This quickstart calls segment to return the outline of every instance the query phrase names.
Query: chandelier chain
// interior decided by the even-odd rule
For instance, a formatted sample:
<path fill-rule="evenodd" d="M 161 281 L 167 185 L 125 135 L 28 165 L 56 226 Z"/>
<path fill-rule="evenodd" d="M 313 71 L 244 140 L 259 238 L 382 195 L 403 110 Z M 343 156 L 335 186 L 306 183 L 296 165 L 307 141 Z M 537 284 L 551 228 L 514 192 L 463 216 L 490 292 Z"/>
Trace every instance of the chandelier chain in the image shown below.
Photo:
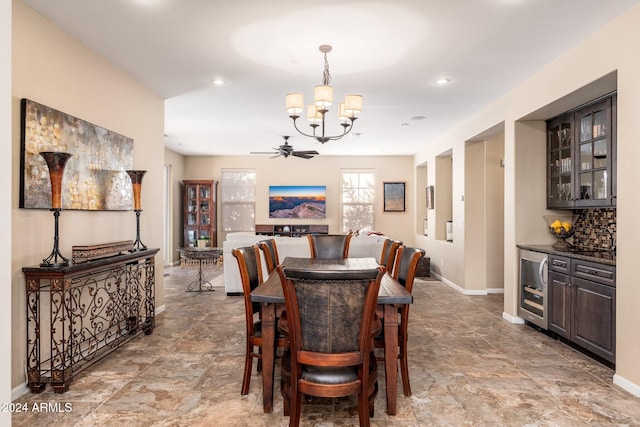
<path fill-rule="evenodd" d="M 323 81 L 323 85 L 325 86 L 329 86 L 331 81 L 331 78 L 329 70 L 329 64 L 327 56 L 327 52 L 324 52 L 324 62 Z"/>

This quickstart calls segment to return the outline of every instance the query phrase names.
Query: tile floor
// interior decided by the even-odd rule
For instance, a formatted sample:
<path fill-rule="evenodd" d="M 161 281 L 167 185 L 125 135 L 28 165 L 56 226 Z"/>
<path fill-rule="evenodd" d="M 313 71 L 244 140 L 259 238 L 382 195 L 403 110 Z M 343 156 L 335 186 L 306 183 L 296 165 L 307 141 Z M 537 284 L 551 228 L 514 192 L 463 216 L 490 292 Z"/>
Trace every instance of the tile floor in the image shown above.
<path fill-rule="evenodd" d="M 415 303 L 411 310 L 410 343 L 410 371 L 413 396 L 403 397 L 401 384 L 397 385 L 399 398 L 397 416 L 388 416 L 385 411 L 383 373 L 381 377 L 381 392 L 377 399 L 372 426 L 579 426 L 640 425 L 640 400 L 612 385 L 613 371 L 528 326 L 511 324 L 502 319 L 502 295 L 464 296 L 438 281 L 417 280 L 414 290 Z M 261 378 L 254 372 L 249 396 L 240 396 L 244 345 L 244 317 L 241 297 L 226 297 L 222 287 L 211 293 L 185 293 L 184 289 L 196 271 L 188 269 L 169 268 L 165 277 L 166 311 L 157 317 L 157 325 L 152 335 L 139 337 L 75 377 L 66 394 L 54 394 L 50 386 L 41 394 L 25 394 L 15 403 L 61 403 L 60 412 L 22 413 L 13 415 L 13 426 L 286 426 L 289 419 L 282 414 L 282 400 L 276 388 L 273 414 L 262 413 Z M 303 405 L 302 426 L 358 426 L 356 401 L 346 398 Z M 221 275 L 212 282 L 221 286 Z M 72 411 L 63 411 L 68 402 Z"/>

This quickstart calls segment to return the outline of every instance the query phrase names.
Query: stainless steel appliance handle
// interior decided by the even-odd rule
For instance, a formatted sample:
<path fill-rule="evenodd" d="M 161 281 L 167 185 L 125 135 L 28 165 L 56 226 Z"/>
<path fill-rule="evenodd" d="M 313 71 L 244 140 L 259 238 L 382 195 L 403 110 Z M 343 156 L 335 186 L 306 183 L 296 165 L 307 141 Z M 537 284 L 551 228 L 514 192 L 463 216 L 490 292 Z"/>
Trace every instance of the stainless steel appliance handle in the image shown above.
<path fill-rule="evenodd" d="M 548 282 L 548 278 L 544 276 L 544 272 L 547 266 L 548 260 L 547 258 L 544 258 L 540 264 L 538 273 L 541 280 L 545 287 L 546 287 Z"/>

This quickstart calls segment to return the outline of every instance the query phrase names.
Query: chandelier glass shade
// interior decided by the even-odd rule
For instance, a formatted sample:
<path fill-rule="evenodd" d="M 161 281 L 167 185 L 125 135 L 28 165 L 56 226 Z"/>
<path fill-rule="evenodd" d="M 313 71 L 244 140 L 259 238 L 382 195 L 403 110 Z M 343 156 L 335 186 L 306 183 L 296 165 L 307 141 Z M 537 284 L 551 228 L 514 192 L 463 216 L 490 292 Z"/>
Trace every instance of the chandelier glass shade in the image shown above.
<path fill-rule="evenodd" d="M 329 141 L 340 139 L 351 131 L 358 114 L 362 111 L 363 100 L 361 95 L 353 94 L 346 95 L 344 101 L 338 104 L 338 118 L 343 129 L 341 134 L 330 136 L 326 134 L 325 127 L 325 117 L 329 107 L 333 104 L 333 89 L 330 85 L 331 79 L 327 55 L 333 48 L 328 45 L 322 45 L 318 48 L 324 55 L 324 68 L 322 85 L 315 86 L 313 103 L 307 106 L 307 119 L 312 130 L 311 134 L 306 133 L 298 128 L 297 121 L 304 109 L 304 96 L 300 93 L 291 93 L 287 95 L 285 100 L 287 112 L 292 120 L 295 128 L 299 133 L 305 136 L 314 138 L 319 142 L 324 144 Z"/>

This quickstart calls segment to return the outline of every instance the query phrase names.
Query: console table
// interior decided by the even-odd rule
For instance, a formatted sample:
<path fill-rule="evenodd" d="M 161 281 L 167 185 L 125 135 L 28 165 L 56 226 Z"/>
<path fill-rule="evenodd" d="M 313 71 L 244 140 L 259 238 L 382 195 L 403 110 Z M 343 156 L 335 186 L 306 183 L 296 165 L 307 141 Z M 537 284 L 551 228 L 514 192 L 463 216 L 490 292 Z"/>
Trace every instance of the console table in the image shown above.
<path fill-rule="evenodd" d="M 148 335 L 152 333 L 155 323 L 155 255 L 160 249 L 146 249 L 73 264 L 69 266 L 47 268 L 36 266 L 22 268 L 26 280 L 27 350 L 27 385 L 35 394 L 42 391 L 49 382 L 56 393 L 66 392 L 74 375 L 143 332 Z"/>

